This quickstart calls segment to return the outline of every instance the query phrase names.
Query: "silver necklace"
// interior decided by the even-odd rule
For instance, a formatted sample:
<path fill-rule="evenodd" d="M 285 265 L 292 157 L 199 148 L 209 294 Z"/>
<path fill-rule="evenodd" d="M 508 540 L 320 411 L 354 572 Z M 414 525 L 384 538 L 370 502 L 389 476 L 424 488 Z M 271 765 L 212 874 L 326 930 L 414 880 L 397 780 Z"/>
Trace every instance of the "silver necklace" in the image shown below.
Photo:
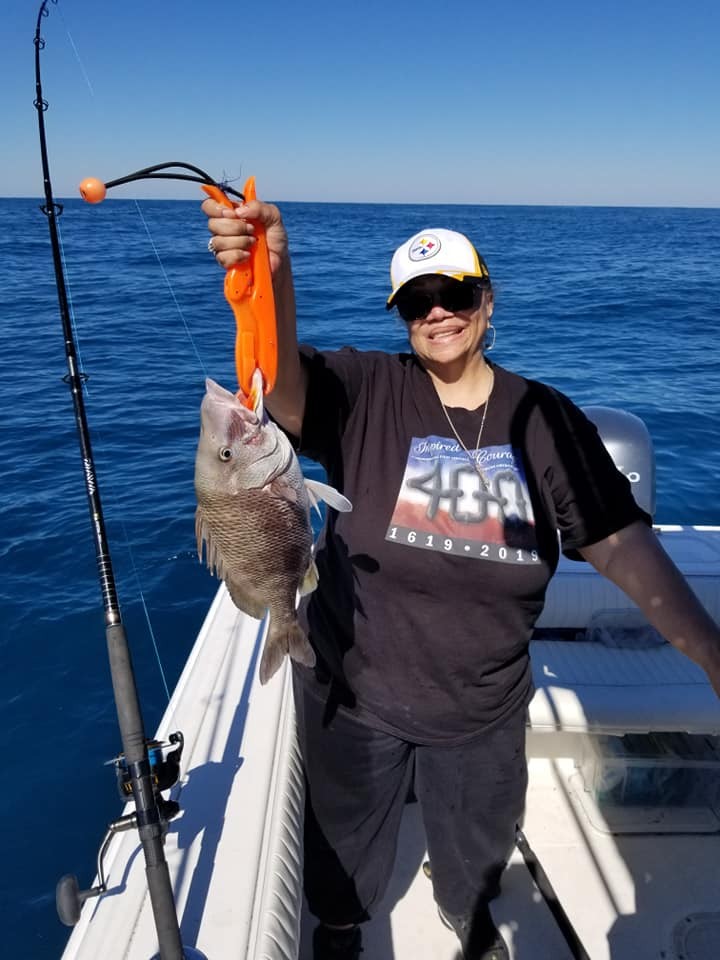
<path fill-rule="evenodd" d="M 456 439 L 460 446 L 464 451 L 468 459 L 477 473 L 484 490 L 489 491 L 490 487 L 484 472 L 477 461 L 477 459 L 473 457 L 461 438 L 453 422 L 445 405 L 439 397 L 444 414 Z M 494 372 L 490 367 L 490 374 L 491 378 L 484 409 L 477 437 L 475 443 L 475 451 L 479 449 L 485 423 L 489 407 L 490 397 L 494 384 Z"/>

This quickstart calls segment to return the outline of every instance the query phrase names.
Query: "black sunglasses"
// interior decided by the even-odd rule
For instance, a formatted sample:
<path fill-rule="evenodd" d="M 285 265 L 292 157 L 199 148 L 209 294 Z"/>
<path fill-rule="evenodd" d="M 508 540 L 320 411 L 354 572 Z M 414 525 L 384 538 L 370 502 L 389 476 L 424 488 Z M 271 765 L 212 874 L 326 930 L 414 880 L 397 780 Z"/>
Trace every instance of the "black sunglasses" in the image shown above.
<path fill-rule="evenodd" d="M 446 282 L 431 289 L 416 289 L 401 293 L 396 297 L 395 304 L 402 319 L 406 322 L 411 322 L 426 317 L 434 306 L 438 305 L 451 313 L 455 313 L 472 309 L 476 300 L 477 291 L 486 285 L 485 281 L 475 282 L 461 281 L 449 278 Z"/>

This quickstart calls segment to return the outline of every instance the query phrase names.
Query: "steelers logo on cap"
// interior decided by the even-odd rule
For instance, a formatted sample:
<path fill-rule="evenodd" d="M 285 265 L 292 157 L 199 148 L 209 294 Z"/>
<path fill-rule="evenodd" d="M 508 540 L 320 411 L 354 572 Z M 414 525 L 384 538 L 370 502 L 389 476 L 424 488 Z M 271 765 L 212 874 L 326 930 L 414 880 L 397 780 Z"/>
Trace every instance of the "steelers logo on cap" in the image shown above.
<path fill-rule="evenodd" d="M 433 234 L 425 234 L 418 237 L 411 246 L 409 252 L 409 260 L 419 262 L 430 258 L 434 256 L 440 251 L 441 243 L 439 239 Z"/>

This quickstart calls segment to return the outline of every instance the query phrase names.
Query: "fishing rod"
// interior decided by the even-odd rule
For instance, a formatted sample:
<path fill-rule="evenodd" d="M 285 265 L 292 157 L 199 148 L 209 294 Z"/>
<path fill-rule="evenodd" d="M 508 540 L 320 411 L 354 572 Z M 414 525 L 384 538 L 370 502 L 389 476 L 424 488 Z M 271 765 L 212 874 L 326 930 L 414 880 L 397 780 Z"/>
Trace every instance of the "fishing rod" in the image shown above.
<path fill-rule="evenodd" d="M 213 189 L 209 193 L 217 198 L 214 191 L 218 190 L 222 193 L 233 195 L 243 202 L 247 199 L 244 194 L 229 186 L 227 182 L 219 184 L 208 174 L 199 167 L 183 162 L 172 161 L 146 167 L 121 177 L 104 183 L 96 178 L 86 178 L 80 185 L 79 189 L 82 197 L 88 202 L 95 204 L 104 200 L 108 189 L 140 180 L 151 179 L 165 179 L 195 182 Z M 195 175 L 172 172 L 173 168 L 184 169 L 190 171 Z"/>
<path fill-rule="evenodd" d="M 515 842 L 518 849 L 532 878 L 551 912 L 560 931 L 571 952 L 573 960 L 592 960 L 587 952 L 563 907 L 542 865 L 521 828 L 517 825 Z"/>
<path fill-rule="evenodd" d="M 107 889 L 102 866 L 102 858 L 112 833 L 137 828 L 145 858 L 147 882 L 158 939 L 160 960 L 187 960 L 203 957 L 198 951 L 182 945 L 169 871 L 164 852 L 164 841 L 169 818 L 179 813 L 179 804 L 162 799 L 161 790 L 167 789 L 177 780 L 183 743 L 182 733 L 171 734 L 170 742 L 178 745 L 168 757 L 163 757 L 161 744 L 146 739 L 130 653 L 120 611 L 83 398 L 83 386 L 88 376 L 79 370 L 76 345 L 71 322 L 57 223 L 64 208 L 54 198 L 51 183 L 44 117 L 49 104 L 43 97 L 40 64 L 45 42 L 41 35 L 41 22 L 49 13 L 49 3 L 57 4 L 57 0 L 43 0 L 39 9 L 34 39 L 35 51 L 35 106 L 38 118 L 45 202 L 41 209 L 48 221 L 68 373 L 63 379 L 71 390 L 91 521 L 104 614 L 108 654 L 115 702 L 123 749 L 116 761 L 118 783 L 122 797 L 134 800 L 136 810 L 110 824 L 98 860 L 99 886 L 80 891 L 76 877 L 67 875 L 58 882 L 56 901 L 61 920 L 69 926 L 77 922 L 83 900 L 103 894 Z"/>

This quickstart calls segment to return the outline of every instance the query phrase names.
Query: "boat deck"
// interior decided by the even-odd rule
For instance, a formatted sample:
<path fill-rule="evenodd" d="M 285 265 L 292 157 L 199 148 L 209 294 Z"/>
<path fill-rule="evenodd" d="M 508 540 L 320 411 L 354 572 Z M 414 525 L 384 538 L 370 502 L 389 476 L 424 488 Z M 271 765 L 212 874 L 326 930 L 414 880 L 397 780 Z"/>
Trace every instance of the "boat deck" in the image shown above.
<path fill-rule="evenodd" d="M 720 735 L 720 704 L 702 672 L 669 646 L 644 651 L 608 649 L 597 643 L 544 640 L 534 644 L 532 659 L 537 692 L 530 708 L 531 732 L 528 743 L 530 779 L 524 831 L 591 960 L 717 960 L 720 955 L 720 827 L 715 813 L 681 808 L 661 817 L 649 813 L 644 834 L 611 835 L 579 783 L 573 760 L 588 734 L 675 730 Z M 264 688 L 256 681 L 265 625 L 239 614 L 223 587 L 216 597 L 157 733 L 160 740 L 178 728 L 186 734 L 181 779 L 173 791 L 183 811 L 169 826 L 166 849 L 183 940 L 213 960 L 296 960 L 301 901 L 302 769 L 296 742 L 288 666 Z M 406 807 L 395 870 L 385 901 L 364 931 L 366 960 L 457 960 L 456 936 L 441 924 L 422 865 L 426 852 L 419 807 Z M 86 902 L 63 955 L 64 960 L 146 960 L 158 950 L 137 834 L 132 831 L 114 836 L 106 858 L 108 892 Z M 518 852 L 507 868 L 502 896 L 491 907 L 515 960 L 568 960 L 572 955 Z M 562 562 L 543 616 L 544 627 L 563 630 L 578 622 L 580 599 L 586 611 L 620 612 L 630 604 L 585 565 Z M 713 617 L 720 623 L 720 528 L 664 528 L 662 540 Z M 299 958 L 309 960 L 313 918 L 302 913 Z M 645 812 L 624 810 L 625 828 L 636 829 Z"/>
<path fill-rule="evenodd" d="M 672 835 L 643 834 L 614 836 L 591 825 L 580 799 L 581 791 L 572 759 L 531 758 L 530 781 L 524 832 L 591 960 L 717 960 L 720 952 L 720 834 Z M 364 956 L 372 960 L 456 960 L 460 956 L 456 937 L 441 924 L 433 901 L 431 884 L 420 869 L 426 853 L 420 812 L 416 804 L 406 808 L 396 868 L 387 894 L 375 918 L 364 927 Z M 546 903 L 536 887 L 519 851 L 515 850 L 505 875 L 502 895 L 492 904 L 492 912 L 504 935 L 513 960 L 574 960 L 572 955 Z M 304 910 L 299 960 L 311 960 L 311 933 L 315 920 Z M 529 745 L 537 750 L 538 735 Z"/>

